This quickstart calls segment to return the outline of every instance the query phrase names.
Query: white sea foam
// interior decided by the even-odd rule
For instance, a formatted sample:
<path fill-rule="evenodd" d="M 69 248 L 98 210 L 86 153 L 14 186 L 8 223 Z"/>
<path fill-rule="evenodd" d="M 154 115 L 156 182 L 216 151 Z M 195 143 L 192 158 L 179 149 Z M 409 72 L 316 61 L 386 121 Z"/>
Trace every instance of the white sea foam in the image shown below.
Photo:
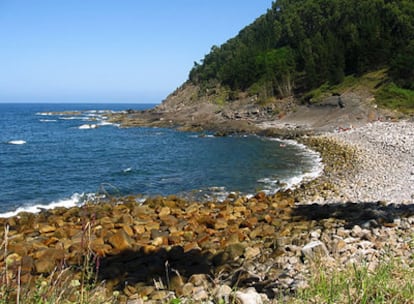
<path fill-rule="evenodd" d="M 322 172 L 323 168 L 322 165 L 320 168 L 319 166 L 315 168 L 315 169 L 308 173 L 304 173 L 300 175 L 292 177 L 293 178 L 288 179 L 285 181 L 283 189 L 294 189 L 301 185 L 302 183 L 311 181 L 319 176 Z"/>
<path fill-rule="evenodd" d="M 219 201 L 223 201 L 228 198 L 231 193 L 232 195 L 232 192 L 230 192 L 224 187 L 220 187 L 215 186 L 202 190 L 200 190 L 200 192 L 205 200 L 216 199 Z"/>
<path fill-rule="evenodd" d="M 115 123 L 109 122 L 104 120 L 98 123 L 99 126 L 114 126 L 119 127 L 120 125 Z"/>
<path fill-rule="evenodd" d="M 293 189 L 305 182 L 308 182 L 315 179 L 321 175 L 323 171 L 324 167 L 320 154 L 304 145 L 293 141 L 294 142 L 293 143 L 301 148 L 303 152 L 303 156 L 308 159 L 311 164 L 313 165 L 311 170 L 308 172 L 304 172 L 297 176 L 291 178 L 286 181 L 287 186 L 285 187 L 288 189 Z M 289 141 L 290 144 L 292 141 Z"/>
<path fill-rule="evenodd" d="M 8 144 L 15 145 L 22 145 L 26 144 L 26 141 L 24 140 L 11 140 L 7 142 Z"/>
<path fill-rule="evenodd" d="M 194 135 L 189 135 L 190 138 L 214 138 L 217 137 L 212 134 L 192 134 Z"/>
<path fill-rule="evenodd" d="M 53 119 L 41 119 L 38 121 L 43 122 L 57 122 L 57 120 Z"/>
<path fill-rule="evenodd" d="M 78 129 L 94 129 L 98 127 L 98 125 L 96 124 L 84 124 L 80 126 L 79 125 Z"/>
<path fill-rule="evenodd" d="M 148 198 L 147 196 L 143 196 L 141 197 L 136 197 L 135 200 L 138 204 L 142 205 Z"/>
<path fill-rule="evenodd" d="M 124 174 L 125 173 L 127 173 L 132 171 L 132 169 L 133 168 L 129 167 L 125 169 L 123 169 Z"/>
<path fill-rule="evenodd" d="M 43 116 L 54 116 L 55 114 L 56 113 L 48 112 L 38 112 L 34 115 Z"/>
<path fill-rule="evenodd" d="M 308 182 L 319 177 L 322 173 L 324 168 L 320 154 L 308 148 L 308 147 L 293 140 L 284 140 L 273 138 L 269 140 L 280 142 L 280 147 L 284 148 L 289 145 L 299 147 L 301 151 L 301 156 L 313 167 L 307 172 L 299 172 L 292 177 L 286 179 L 280 178 L 282 179 L 268 177 L 258 180 L 258 182 L 265 184 L 264 192 L 271 194 L 275 193 L 278 191 L 283 190 L 294 189 L 306 182 Z"/>
<path fill-rule="evenodd" d="M 285 178 L 278 176 L 265 177 L 258 180 L 263 186 L 262 191 L 269 195 L 277 193 L 279 191 L 298 188 L 303 183 L 308 182 L 319 177 L 322 173 L 324 168 L 320 154 L 310 149 L 304 145 L 292 140 L 285 140 L 270 138 L 266 138 L 266 139 L 280 142 L 280 148 L 287 148 L 290 146 L 295 146 L 299 148 L 297 152 L 310 169 L 303 171 L 291 172 L 295 176 Z M 219 201 L 224 201 L 233 193 L 228 191 L 225 187 L 209 187 L 208 189 L 200 190 L 199 191 L 200 198 L 206 200 L 215 199 Z M 249 194 L 242 194 L 249 198 L 253 197 L 255 195 L 251 193 Z M 190 135 L 193 137 L 197 137 L 197 135 Z M 237 192 L 234 196 L 237 197 Z"/>
<path fill-rule="evenodd" d="M 58 118 L 61 120 L 84 120 L 85 118 L 86 117 L 78 116 L 62 116 Z"/>
<path fill-rule="evenodd" d="M 75 193 L 69 198 L 60 200 L 52 202 L 47 205 L 42 205 L 40 204 L 29 206 L 20 207 L 13 211 L 2 213 L 0 213 L 0 218 L 5 218 L 12 217 L 17 215 L 21 212 L 37 213 L 43 210 L 47 210 L 56 208 L 60 207 L 69 208 L 79 205 L 86 201 L 95 199 L 95 194 L 89 193 L 91 194 L 83 194 Z"/>

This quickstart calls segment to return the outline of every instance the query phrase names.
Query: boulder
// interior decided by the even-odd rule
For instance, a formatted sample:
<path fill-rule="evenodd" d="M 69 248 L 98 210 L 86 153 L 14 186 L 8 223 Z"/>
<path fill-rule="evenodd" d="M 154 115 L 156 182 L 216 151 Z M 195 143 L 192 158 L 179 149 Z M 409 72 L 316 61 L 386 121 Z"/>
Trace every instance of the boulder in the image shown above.
<path fill-rule="evenodd" d="M 263 302 L 261 297 L 260 294 L 258 294 L 254 288 L 249 288 L 248 290 L 244 291 L 237 291 L 235 294 L 235 298 L 238 303 L 243 304 L 262 304 Z"/>
<path fill-rule="evenodd" d="M 48 224 L 42 224 L 44 223 L 40 224 L 39 223 L 38 231 L 42 234 L 50 233 L 56 231 L 56 227 L 54 226 L 52 226 Z"/>
<path fill-rule="evenodd" d="M 34 257 L 34 265 L 36 272 L 42 274 L 46 274 L 51 272 L 58 266 L 62 263 L 65 257 L 65 251 L 62 249 L 48 248 L 46 249 L 42 249 L 36 252 L 33 257 Z"/>
<path fill-rule="evenodd" d="M 207 300 L 209 297 L 209 295 L 205 288 L 201 286 L 194 288 L 192 294 L 192 300 L 196 301 L 197 302 L 204 301 L 202 300 Z"/>
<path fill-rule="evenodd" d="M 214 224 L 214 229 L 218 230 L 227 228 L 228 224 L 226 219 L 224 218 L 220 218 L 216 219 L 216 220 Z"/>
<path fill-rule="evenodd" d="M 162 207 L 159 213 L 159 217 L 161 217 L 159 218 L 167 216 L 171 214 L 171 209 L 168 207 Z"/>
<path fill-rule="evenodd" d="M 311 261 L 316 261 L 328 256 L 330 254 L 329 253 L 326 246 L 323 242 L 319 241 L 312 241 L 304 246 L 301 251 L 304 257 Z"/>
<path fill-rule="evenodd" d="M 132 248 L 132 244 L 133 242 L 130 236 L 126 233 L 124 229 L 119 229 L 115 234 L 110 237 L 108 241 L 113 247 L 114 248 L 121 251 Z"/>
<path fill-rule="evenodd" d="M 233 290 L 230 286 L 226 285 L 221 285 L 217 287 L 214 293 L 214 296 L 218 304 L 219 303 L 231 303 L 230 300 L 230 296 L 233 291 Z"/>
<path fill-rule="evenodd" d="M 260 248 L 256 247 L 247 247 L 245 250 L 244 255 L 246 260 L 252 259 L 256 257 L 261 254 Z"/>

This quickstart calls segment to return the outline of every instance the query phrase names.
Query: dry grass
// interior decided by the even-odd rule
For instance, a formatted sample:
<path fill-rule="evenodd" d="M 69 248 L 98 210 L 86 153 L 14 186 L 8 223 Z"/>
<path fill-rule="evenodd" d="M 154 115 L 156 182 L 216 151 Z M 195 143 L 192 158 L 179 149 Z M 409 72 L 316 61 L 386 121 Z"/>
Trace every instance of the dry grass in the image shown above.
<path fill-rule="evenodd" d="M 90 223 L 85 225 L 84 234 L 85 234 L 84 251 L 84 261 L 78 272 L 69 267 L 60 268 L 56 267 L 54 271 L 47 276 L 32 277 L 30 280 L 23 282 L 22 277 L 21 268 L 8 252 L 8 240 L 9 226 L 5 227 L 4 239 L 0 245 L 0 261 L 3 257 L 4 265 L 0 270 L 0 304 L 8 304 L 12 303 L 25 304 L 36 304 L 81 303 L 95 304 L 108 303 L 118 303 L 117 299 L 118 293 L 108 295 L 105 286 L 97 283 L 95 276 L 96 272 L 94 268 L 94 257 L 93 253 L 90 249 Z"/>

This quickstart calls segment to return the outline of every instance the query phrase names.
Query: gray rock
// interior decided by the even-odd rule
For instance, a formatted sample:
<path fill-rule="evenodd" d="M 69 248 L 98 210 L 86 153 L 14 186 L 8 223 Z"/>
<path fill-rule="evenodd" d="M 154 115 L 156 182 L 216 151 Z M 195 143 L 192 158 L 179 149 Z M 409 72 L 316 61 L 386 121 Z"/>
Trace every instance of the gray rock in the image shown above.
<path fill-rule="evenodd" d="M 253 288 L 250 288 L 243 292 L 242 291 L 238 291 L 235 293 L 235 297 L 237 301 L 239 301 L 240 304 L 263 304 L 262 298 L 261 297 L 259 293 Z"/>
<path fill-rule="evenodd" d="M 329 252 L 326 246 L 323 242 L 319 241 L 313 241 L 305 245 L 302 249 L 302 253 L 304 257 L 311 261 L 319 260 L 320 259 L 325 257 L 329 255 Z"/>
<path fill-rule="evenodd" d="M 218 304 L 220 301 L 224 301 L 226 303 L 230 303 L 230 296 L 232 292 L 233 291 L 231 287 L 227 285 L 220 285 L 216 290 L 214 296 Z"/>
<path fill-rule="evenodd" d="M 361 227 L 357 225 L 355 225 L 352 230 L 351 236 L 352 235 L 354 237 L 362 238 L 360 237 L 362 237 L 363 231 Z"/>
<path fill-rule="evenodd" d="M 202 287 L 201 286 L 199 287 L 195 287 L 193 291 L 192 298 L 193 300 L 198 301 L 204 300 L 208 299 L 209 295 L 207 291 Z"/>

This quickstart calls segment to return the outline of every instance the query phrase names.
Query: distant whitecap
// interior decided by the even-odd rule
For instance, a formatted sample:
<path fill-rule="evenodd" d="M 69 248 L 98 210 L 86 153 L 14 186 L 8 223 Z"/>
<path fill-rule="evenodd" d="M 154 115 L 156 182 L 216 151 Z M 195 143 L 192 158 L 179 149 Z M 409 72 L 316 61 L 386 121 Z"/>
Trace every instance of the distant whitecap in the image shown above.
<path fill-rule="evenodd" d="M 132 168 L 130 167 L 125 169 L 122 171 L 125 173 L 127 173 L 132 171 Z"/>
<path fill-rule="evenodd" d="M 55 115 L 55 113 L 49 112 L 38 112 L 34 115 L 45 116 L 51 116 Z"/>
<path fill-rule="evenodd" d="M 86 120 L 89 119 L 84 117 L 78 116 L 62 116 L 58 118 L 60 119 L 58 120 Z"/>
<path fill-rule="evenodd" d="M 26 141 L 22 140 L 10 140 L 12 141 L 8 141 L 7 143 L 13 145 L 21 145 L 26 144 Z"/>
<path fill-rule="evenodd" d="M 101 126 L 116 126 L 116 124 L 114 124 L 114 123 L 103 120 L 104 121 L 102 121 L 98 124 Z"/>
<path fill-rule="evenodd" d="M 98 127 L 96 124 L 84 124 L 80 126 L 79 125 L 78 129 L 94 129 Z"/>

